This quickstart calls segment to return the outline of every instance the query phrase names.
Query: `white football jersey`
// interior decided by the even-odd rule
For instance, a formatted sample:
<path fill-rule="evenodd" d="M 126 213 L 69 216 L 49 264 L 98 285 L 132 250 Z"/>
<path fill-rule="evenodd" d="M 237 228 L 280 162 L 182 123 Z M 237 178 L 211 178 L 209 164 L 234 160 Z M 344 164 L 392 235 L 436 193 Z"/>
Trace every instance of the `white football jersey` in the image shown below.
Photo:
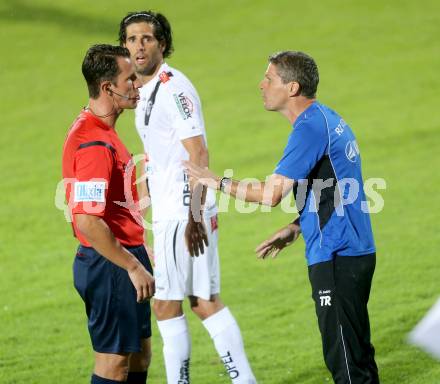
<path fill-rule="evenodd" d="M 188 178 L 181 162 L 189 159 L 189 155 L 185 149 L 181 141 L 188 138 L 202 135 L 207 146 L 206 135 L 200 99 L 194 87 L 187 77 L 180 72 L 164 63 L 160 68 L 157 75 L 140 89 L 140 100 L 135 111 L 135 117 L 136 127 L 143 142 L 145 152 L 148 158 L 146 166 L 152 209 L 153 222 L 168 220 L 178 220 L 187 219 L 190 202 L 190 190 Z M 205 214 L 210 216 L 216 214 L 215 197 L 215 192 L 208 189 L 205 206 Z"/>

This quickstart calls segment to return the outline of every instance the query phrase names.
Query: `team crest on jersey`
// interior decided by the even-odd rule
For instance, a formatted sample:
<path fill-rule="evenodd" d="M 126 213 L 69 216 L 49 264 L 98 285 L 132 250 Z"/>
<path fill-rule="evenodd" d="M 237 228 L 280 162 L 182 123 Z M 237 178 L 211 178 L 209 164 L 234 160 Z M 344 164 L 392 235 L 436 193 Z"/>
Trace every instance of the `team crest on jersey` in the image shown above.
<path fill-rule="evenodd" d="M 183 119 L 185 120 L 192 117 L 193 109 L 193 103 L 189 97 L 185 96 L 184 92 L 179 93 L 181 94 L 173 94 L 176 104 Z"/>
<path fill-rule="evenodd" d="M 92 181 L 87 182 L 74 182 L 74 202 L 105 202 L 105 198 L 106 182 L 104 181 L 98 182 Z"/>
<path fill-rule="evenodd" d="M 168 72 L 164 71 L 160 73 L 159 78 L 162 83 L 166 83 L 167 82 L 171 79 L 170 78 L 171 73 L 166 73 Z"/>
<path fill-rule="evenodd" d="M 346 156 L 349 161 L 355 163 L 357 159 L 357 157 L 360 153 L 356 140 L 352 140 L 347 142 L 345 150 Z"/>

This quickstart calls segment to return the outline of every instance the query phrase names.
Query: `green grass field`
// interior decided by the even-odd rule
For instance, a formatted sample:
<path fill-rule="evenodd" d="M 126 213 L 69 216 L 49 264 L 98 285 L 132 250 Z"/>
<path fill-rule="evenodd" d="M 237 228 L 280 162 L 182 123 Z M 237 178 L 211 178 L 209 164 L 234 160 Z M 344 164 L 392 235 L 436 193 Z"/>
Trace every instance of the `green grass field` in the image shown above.
<path fill-rule="evenodd" d="M 150 8 L 164 12 L 173 25 L 176 51 L 169 63 L 185 72 L 196 86 L 202 99 L 209 140 L 212 168 L 218 172 L 233 167 L 235 177 L 264 177 L 271 173 L 280 157 L 290 130 L 289 125 L 280 115 L 263 111 L 258 85 L 267 66 L 267 56 L 277 50 L 292 49 L 308 51 L 317 61 L 321 73 L 319 99 L 341 113 L 356 132 L 363 158 L 364 177 L 383 177 L 387 183 L 384 211 L 372 217 L 378 252 L 378 260 L 370 304 L 371 327 L 383 384 L 436 384 L 440 382 L 440 364 L 405 342 L 406 335 L 440 295 L 438 254 L 440 239 L 437 222 L 440 211 L 438 207 L 440 126 L 439 102 L 440 76 L 440 3 L 435 0 L 351 1 L 347 0 L 304 2 L 289 0 L 265 1 L 259 0 L 170 2 L 65 0 L 56 5 L 48 0 L 1 0 L 0 5 L 0 31 L 3 46 L 0 72 L 2 133 L 1 138 L 0 293 L 0 384 L 87 383 L 92 367 L 92 355 L 82 302 L 73 287 L 71 269 L 76 243 L 63 216 L 54 206 L 55 187 L 61 178 L 61 150 L 66 131 L 88 98 L 79 66 L 87 48 L 95 42 L 116 42 L 119 20 L 129 11 Z M 249 357 L 260 384 L 311 384 L 332 382 L 322 360 L 319 334 L 310 293 L 302 241 L 283 252 L 276 260 L 256 261 L 253 250 L 258 243 L 294 217 L 274 208 L 271 213 L 238 214 L 232 200 L 230 212 L 220 216 L 220 246 L 222 269 L 222 296 L 241 326 Z M 193 340 L 192 375 L 194 383 L 229 383 L 208 335 L 193 314 L 188 314 Z M 160 340 L 155 326 L 149 383 L 165 383 Z M 141 152 L 130 111 L 119 120 L 118 131 L 133 152 Z"/>

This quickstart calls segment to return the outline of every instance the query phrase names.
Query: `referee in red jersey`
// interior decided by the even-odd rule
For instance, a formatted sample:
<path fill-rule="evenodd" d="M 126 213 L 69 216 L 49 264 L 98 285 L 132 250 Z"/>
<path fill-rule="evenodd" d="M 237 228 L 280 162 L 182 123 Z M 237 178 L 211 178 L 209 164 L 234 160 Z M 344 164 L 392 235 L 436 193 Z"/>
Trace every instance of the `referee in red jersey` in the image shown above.
<path fill-rule="evenodd" d="M 95 355 L 95 366 L 91 384 L 136 383 L 146 383 L 148 367 L 151 355 L 150 341 L 151 331 L 149 300 L 154 293 L 154 280 L 151 266 L 144 244 L 143 228 L 139 220 L 138 197 L 135 184 L 136 172 L 129 153 L 115 131 L 116 121 L 124 109 L 135 109 L 139 98 L 138 88 L 142 85 L 137 80 L 128 50 L 122 47 L 107 45 L 94 45 L 87 51 L 81 68 L 89 90 L 89 105 L 81 112 L 69 131 L 64 145 L 62 165 L 66 196 L 73 223 L 74 232 L 80 243 L 73 266 L 74 285 L 84 302 L 88 320 L 88 327 Z"/>

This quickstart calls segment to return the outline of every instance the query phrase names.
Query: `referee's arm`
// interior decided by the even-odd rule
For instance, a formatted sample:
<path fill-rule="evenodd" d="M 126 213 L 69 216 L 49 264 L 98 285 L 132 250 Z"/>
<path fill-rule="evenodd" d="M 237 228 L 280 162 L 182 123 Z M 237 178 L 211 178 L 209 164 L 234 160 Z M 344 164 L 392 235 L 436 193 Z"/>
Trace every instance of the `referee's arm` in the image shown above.
<path fill-rule="evenodd" d="M 102 218 L 97 216 L 86 214 L 75 214 L 76 224 L 78 229 L 97 252 L 113 263 L 127 271 L 137 293 L 137 301 L 142 302 L 152 297 L 155 292 L 155 285 L 154 278 L 144 267 L 136 257 L 132 254 L 117 240 L 108 226 Z"/>

